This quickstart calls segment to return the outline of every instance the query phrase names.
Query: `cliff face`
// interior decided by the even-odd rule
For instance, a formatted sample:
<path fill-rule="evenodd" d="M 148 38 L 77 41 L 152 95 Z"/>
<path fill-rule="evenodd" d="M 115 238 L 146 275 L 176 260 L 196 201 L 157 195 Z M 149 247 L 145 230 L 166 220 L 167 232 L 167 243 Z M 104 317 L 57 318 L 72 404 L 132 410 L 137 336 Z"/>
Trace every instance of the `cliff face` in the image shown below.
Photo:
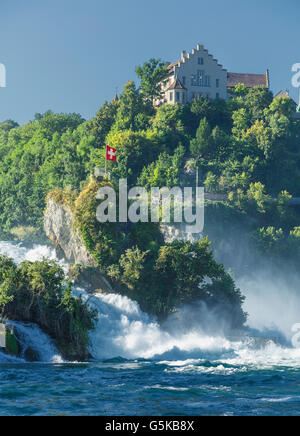
<path fill-rule="evenodd" d="M 96 267 L 96 264 L 91 255 L 87 250 L 78 231 L 74 227 L 74 217 L 72 212 L 68 206 L 57 202 L 50 198 L 48 201 L 47 207 L 44 218 L 44 227 L 47 236 L 56 247 L 58 254 L 66 259 L 71 264 L 76 264 L 81 265 L 84 267 Z M 200 239 L 201 235 L 194 235 L 186 233 L 184 225 L 161 225 L 161 231 L 164 237 L 165 243 L 171 243 L 176 240 L 181 240 L 185 241 L 196 242 Z"/>
<path fill-rule="evenodd" d="M 69 207 L 56 202 L 51 197 L 48 201 L 47 207 L 44 218 L 44 228 L 47 236 L 56 247 L 58 254 L 66 259 L 70 264 L 79 264 L 83 266 L 91 266 L 95 267 L 96 265 L 92 257 L 86 249 L 79 233 L 74 227 L 74 217 Z"/>
<path fill-rule="evenodd" d="M 80 235 L 79 231 L 74 228 L 74 217 L 73 213 L 68 206 L 55 201 L 49 198 L 44 218 L 44 227 L 47 236 L 55 246 L 59 256 L 63 257 L 69 264 L 69 278 L 73 281 L 75 285 L 83 288 L 88 292 L 92 293 L 96 291 L 113 293 L 114 291 L 110 284 L 100 272 L 92 256 L 88 251 L 85 246 Z"/>

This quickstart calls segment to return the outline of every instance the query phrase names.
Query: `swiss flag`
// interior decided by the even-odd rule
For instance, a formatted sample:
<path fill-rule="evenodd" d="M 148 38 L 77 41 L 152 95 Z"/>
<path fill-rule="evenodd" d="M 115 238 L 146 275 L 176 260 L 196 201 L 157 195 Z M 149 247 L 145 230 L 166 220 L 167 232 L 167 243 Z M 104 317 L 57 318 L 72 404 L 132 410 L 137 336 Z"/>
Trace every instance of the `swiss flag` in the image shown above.
<path fill-rule="evenodd" d="M 117 158 L 116 157 L 116 149 L 115 149 L 111 147 L 107 146 L 106 149 L 106 160 L 116 162 Z"/>

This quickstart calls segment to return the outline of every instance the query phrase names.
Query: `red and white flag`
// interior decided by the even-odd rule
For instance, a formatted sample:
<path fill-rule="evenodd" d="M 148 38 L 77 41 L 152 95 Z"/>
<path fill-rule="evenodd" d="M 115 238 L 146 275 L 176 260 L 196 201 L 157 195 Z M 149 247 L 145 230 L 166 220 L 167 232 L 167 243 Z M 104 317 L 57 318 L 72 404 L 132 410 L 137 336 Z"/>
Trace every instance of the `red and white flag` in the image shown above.
<path fill-rule="evenodd" d="M 116 152 L 117 150 L 109 146 L 107 146 L 106 149 L 106 160 L 114 162 L 116 162 L 117 158 L 116 157 Z"/>

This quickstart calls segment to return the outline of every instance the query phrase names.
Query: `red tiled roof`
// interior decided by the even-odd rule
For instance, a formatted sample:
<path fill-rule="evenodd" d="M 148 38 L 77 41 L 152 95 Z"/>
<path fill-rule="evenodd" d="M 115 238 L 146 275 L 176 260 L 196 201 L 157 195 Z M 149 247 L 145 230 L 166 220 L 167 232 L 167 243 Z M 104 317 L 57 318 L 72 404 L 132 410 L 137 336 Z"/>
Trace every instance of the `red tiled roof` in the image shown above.
<path fill-rule="evenodd" d="M 236 86 L 240 83 L 244 84 L 247 88 L 251 88 L 255 86 L 262 86 L 266 88 L 269 88 L 269 80 L 268 73 L 264 74 L 252 74 L 234 73 L 230 73 L 230 71 L 227 75 L 227 87 L 228 87 L 232 88 Z"/>

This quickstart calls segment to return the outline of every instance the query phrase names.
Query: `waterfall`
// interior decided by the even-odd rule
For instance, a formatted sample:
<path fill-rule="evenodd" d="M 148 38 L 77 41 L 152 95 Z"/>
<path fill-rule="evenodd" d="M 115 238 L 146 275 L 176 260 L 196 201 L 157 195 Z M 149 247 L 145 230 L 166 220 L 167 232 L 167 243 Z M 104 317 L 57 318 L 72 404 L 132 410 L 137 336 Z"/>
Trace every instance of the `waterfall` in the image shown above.
<path fill-rule="evenodd" d="M 39 362 L 48 363 L 48 362 L 55 363 L 62 363 L 63 361 L 60 355 L 53 342 L 48 335 L 43 332 L 37 325 L 30 323 L 24 323 L 13 321 L 8 321 L 7 324 L 14 329 L 17 333 L 17 337 L 20 344 L 22 348 L 22 354 L 21 359 L 25 360 L 26 353 L 29 349 L 33 351 L 37 356 Z"/>
<path fill-rule="evenodd" d="M 255 362 L 262 366 L 272 363 L 285 364 L 290 360 L 296 365 L 300 365 L 300 349 L 284 346 L 271 340 L 266 334 L 264 330 L 253 332 L 250 328 L 236 338 L 229 338 L 223 333 L 224 328 L 217 315 L 210 311 L 201 303 L 186 307 L 168 319 L 166 323 L 162 326 L 153 318 L 143 312 L 137 303 L 127 297 L 116 294 L 96 294 L 92 296 L 82 289 L 77 288 L 72 291 L 76 296 L 81 298 L 98 311 L 98 320 L 94 330 L 90 332 L 90 350 L 94 359 L 100 361 L 120 357 L 126 359 L 154 359 L 158 361 L 173 361 L 180 369 L 180 362 L 194 360 L 220 359 L 223 363 L 236 364 Z M 30 348 L 37 352 L 42 362 L 63 362 L 50 338 L 35 325 L 9 321 L 16 329 L 25 349 Z M 45 257 L 55 259 L 55 251 L 49 247 L 38 245 L 28 248 L 20 244 L 0 242 L 0 253 L 5 254 L 12 258 L 18 263 L 24 260 L 40 260 Z M 7 356 L 0 352 L 0 363 L 22 362 L 23 360 Z M 249 319 L 254 319 L 251 313 Z"/>
<path fill-rule="evenodd" d="M 9 356 L 2 352 L 0 352 L 0 363 L 16 363 L 25 362 L 26 351 L 30 349 L 38 358 L 38 362 L 44 362 L 61 363 L 63 360 L 60 355 L 53 342 L 37 325 L 29 323 L 23 323 L 8 320 L 7 323 L 9 326 L 14 328 L 17 333 L 17 337 L 22 349 L 22 356 L 19 358 Z M 54 249 L 48 246 L 35 244 L 29 248 L 25 245 L 21 243 L 5 242 L 0 242 L 0 254 L 4 255 L 14 260 L 18 264 L 24 261 L 38 261 L 44 258 L 53 260 L 57 259 L 56 254 Z M 66 270 L 66 265 L 61 260 L 60 265 Z"/>

